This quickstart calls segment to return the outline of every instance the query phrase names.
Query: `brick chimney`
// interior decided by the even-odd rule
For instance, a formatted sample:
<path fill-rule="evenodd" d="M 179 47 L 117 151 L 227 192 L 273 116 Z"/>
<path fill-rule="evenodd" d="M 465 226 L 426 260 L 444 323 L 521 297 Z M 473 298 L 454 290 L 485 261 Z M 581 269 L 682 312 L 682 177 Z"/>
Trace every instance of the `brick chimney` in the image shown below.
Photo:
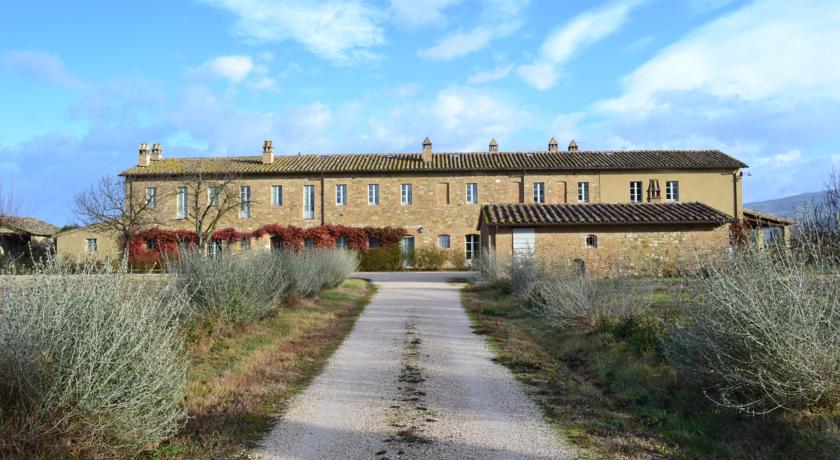
<path fill-rule="evenodd" d="M 555 137 L 552 137 L 548 145 L 548 151 L 552 153 L 556 153 L 559 151 L 558 144 L 558 143 Z"/>
<path fill-rule="evenodd" d="M 573 139 L 572 139 L 569 144 L 568 147 L 568 151 L 571 152 L 577 152 L 579 151 L 578 146 L 575 140 Z"/>
<path fill-rule="evenodd" d="M 140 143 L 139 147 L 138 166 L 145 167 L 149 166 L 150 162 L 150 154 L 149 147 L 147 143 Z"/>
<path fill-rule="evenodd" d="M 271 140 L 265 140 L 263 147 L 262 164 L 272 164 L 274 160 L 274 152 L 272 142 Z"/>
<path fill-rule="evenodd" d="M 499 151 L 499 147 L 497 142 L 494 137 L 492 138 L 489 144 L 489 152 L 492 153 L 498 153 Z"/>
<path fill-rule="evenodd" d="M 158 161 L 162 159 L 163 157 L 163 150 L 160 143 L 156 143 L 152 145 L 151 152 L 151 161 Z"/>
<path fill-rule="evenodd" d="M 649 182 L 649 186 L 647 192 L 648 198 L 648 202 L 653 203 L 657 203 L 662 201 L 660 188 L 658 180 L 652 178 Z"/>
<path fill-rule="evenodd" d="M 426 137 L 423 142 L 422 157 L 423 162 L 427 163 L 432 161 L 432 154 L 433 156 L 432 147 L 432 143 L 428 137 Z"/>

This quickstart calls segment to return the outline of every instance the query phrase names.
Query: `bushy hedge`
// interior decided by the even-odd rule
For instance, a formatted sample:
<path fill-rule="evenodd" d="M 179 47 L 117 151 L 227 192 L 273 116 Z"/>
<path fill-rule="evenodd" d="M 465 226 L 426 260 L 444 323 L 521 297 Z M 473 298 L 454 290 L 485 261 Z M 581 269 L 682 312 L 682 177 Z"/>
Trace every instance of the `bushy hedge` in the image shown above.
<path fill-rule="evenodd" d="M 184 416 L 183 402 L 186 379 L 186 365 L 182 353 L 182 335 L 176 318 L 186 307 L 186 302 L 171 283 L 156 283 L 151 288 L 105 266 L 86 265 L 69 271 L 53 259 L 35 267 L 33 276 L 6 276 L 0 306 L 0 401 L 6 425 L 0 436 L 16 438 L 9 442 L 18 446 L 43 446 L 61 439 L 72 439 L 71 450 L 133 451 L 159 442 L 175 432 Z"/>
<path fill-rule="evenodd" d="M 340 249 L 306 248 L 299 252 L 281 251 L 211 257 L 200 251 L 195 250 L 183 252 L 175 266 L 179 277 L 179 283 L 189 295 L 194 307 L 194 314 L 198 316 L 208 314 L 236 323 L 261 319 L 275 311 L 283 299 L 291 295 L 306 297 L 336 286 L 357 269 L 358 261 L 355 251 Z"/>
<path fill-rule="evenodd" d="M 399 246 L 392 246 L 390 247 L 385 247 L 371 248 L 366 251 L 360 253 L 360 270 L 365 271 L 396 271 L 402 269 L 402 254 Z"/>
<path fill-rule="evenodd" d="M 670 325 L 663 344 L 666 356 L 676 365 L 688 371 L 710 387 L 706 394 L 719 404 L 752 413 L 764 413 L 780 408 L 799 409 L 840 404 L 840 268 L 833 256 L 803 247 L 793 251 L 777 245 L 766 248 L 747 243 L 731 254 L 708 263 L 703 271 L 686 279 L 685 288 L 688 293 L 687 320 Z"/>

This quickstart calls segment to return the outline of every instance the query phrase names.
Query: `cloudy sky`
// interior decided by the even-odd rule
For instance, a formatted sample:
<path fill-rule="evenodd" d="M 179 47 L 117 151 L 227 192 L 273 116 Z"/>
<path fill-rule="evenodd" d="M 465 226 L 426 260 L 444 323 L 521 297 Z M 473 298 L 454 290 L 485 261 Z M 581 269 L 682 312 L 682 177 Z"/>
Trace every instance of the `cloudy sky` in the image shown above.
<path fill-rule="evenodd" d="M 135 163 L 138 142 L 161 142 L 167 156 L 258 155 L 263 139 L 271 139 L 282 154 L 346 152 L 418 151 L 424 135 L 432 138 L 436 150 L 484 150 L 493 136 L 504 150 L 543 150 L 552 135 L 564 144 L 574 137 L 582 149 L 718 148 L 749 163 L 751 175 L 744 180 L 747 202 L 818 190 L 833 166 L 840 166 L 840 7 L 837 0 L 619 0 L 615 1 L 459 0 L 202 0 L 125 2 L 101 1 L 4 2 L 0 7 L 0 102 L 0 180 L 13 183 L 29 214 L 60 224 L 73 222 L 68 207 L 74 193 L 104 175 L 114 175 Z"/>

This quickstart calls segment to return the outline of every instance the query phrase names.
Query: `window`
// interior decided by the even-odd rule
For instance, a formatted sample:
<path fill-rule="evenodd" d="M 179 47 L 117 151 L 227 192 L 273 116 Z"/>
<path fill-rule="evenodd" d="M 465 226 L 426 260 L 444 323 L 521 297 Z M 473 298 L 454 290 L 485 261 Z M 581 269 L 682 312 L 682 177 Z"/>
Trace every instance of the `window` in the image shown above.
<path fill-rule="evenodd" d="M 479 235 L 475 234 L 470 234 L 465 236 L 465 256 L 467 261 L 477 260 L 479 253 L 479 249 L 480 245 L 479 240 Z"/>
<path fill-rule="evenodd" d="M 91 239 L 86 239 L 86 248 L 87 252 L 91 254 L 97 252 L 97 239 L 93 238 Z"/>
<path fill-rule="evenodd" d="M 478 183 L 466 183 L 466 204 L 478 204 Z"/>
<path fill-rule="evenodd" d="M 155 241 L 152 239 L 147 239 L 145 242 L 145 246 L 147 251 L 153 251 L 155 248 Z"/>
<path fill-rule="evenodd" d="M 438 238 L 437 244 L 439 248 L 449 249 L 451 246 L 450 235 L 439 235 Z"/>
<path fill-rule="evenodd" d="M 311 238 L 305 238 L 304 241 L 304 247 L 307 248 L 311 248 L 315 247 L 314 240 Z"/>
<path fill-rule="evenodd" d="M 240 238 L 240 251 L 245 252 L 247 252 L 251 250 L 251 239 L 247 237 L 244 237 Z"/>
<path fill-rule="evenodd" d="M 379 193 L 379 184 L 368 184 L 368 205 L 379 205 L 380 200 Z"/>
<path fill-rule="evenodd" d="M 588 248 L 597 248 L 597 236 L 591 234 L 586 236 L 585 242 L 585 246 Z"/>
<path fill-rule="evenodd" d="M 240 219 L 247 219 L 251 217 L 251 186 L 240 186 Z"/>
<path fill-rule="evenodd" d="M 368 239 L 368 247 L 371 248 L 377 248 L 381 246 L 381 242 L 379 238 L 374 236 L 370 236 Z"/>
<path fill-rule="evenodd" d="M 315 198 L 314 185 L 305 185 L 304 188 L 303 198 L 304 214 L 304 219 L 314 219 L 315 215 Z"/>
<path fill-rule="evenodd" d="M 578 272 L 581 276 L 584 276 L 586 272 L 586 267 L 585 262 L 581 259 L 575 259 L 574 262 L 577 268 Z"/>
<path fill-rule="evenodd" d="M 675 201 L 673 202 L 679 201 L 679 181 L 666 181 L 666 200 L 669 201 Z"/>
<path fill-rule="evenodd" d="M 219 206 L 220 201 L 220 187 L 216 186 L 210 186 L 208 189 L 208 201 L 211 206 Z"/>
<path fill-rule="evenodd" d="M 412 195 L 412 184 L 401 184 L 401 204 L 406 205 L 411 205 L 413 200 Z"/>
<path fill-rule="evenodd" d="M 177 219 L 186 219 L 188 215 L 188 204 L 187 187 L 179 187 L 177 191 Z"/>
<path fill-rule="evenodd" d="M 533 183 L 533 199 L 534 203 L 545 203 L 545 187 L 544 183 L 540 182 Z"/>
<path fill-rule="evenodd" d="M 148 209 L 156 209 L 157 193 L 157 187 L 147 187 L 146 190 L 146 203 Z"/>
<path fill-rule="evenodd" d="M 632 181 L 630 184 L 630 201 L 633 203 L 642 203 L 642 181 Z"/>
<path fill-rule="evenodd" d="M 347 184 L 337 184 L 336 187 L 336 205 L 341 206 L 345 206 L 347 203 Z"/>
<path fill-rule="evenodd" d="M 348 240 L 347 236 L 343 235 L 340 235 L 336 240 L 336 247 L 339 248 L 344 249 L 348 248 Z"/>
<path fill-rule="evenodd" d="M 283 189 L 282 185 L 273 185 L 272 188 L 272 207 L 281 207 L 283 203 Z"/>
<path fill-rule="evenodd" d="M 222 249 L 222 244 L 221 240 L 213 240 L 208 243 L 207 252 L 209 257 L 217 257 L 221 255 Z"/>
<path fill-rule="evenodd" d="M 589 203 L 589 182 L 578 182 L 578 203 Z"/>

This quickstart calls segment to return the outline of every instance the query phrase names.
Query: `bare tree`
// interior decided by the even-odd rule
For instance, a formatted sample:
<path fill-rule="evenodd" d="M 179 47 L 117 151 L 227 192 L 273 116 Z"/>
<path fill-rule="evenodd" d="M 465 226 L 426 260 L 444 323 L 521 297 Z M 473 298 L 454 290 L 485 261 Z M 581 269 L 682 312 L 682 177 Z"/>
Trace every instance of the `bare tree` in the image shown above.
<path fill-rule="evenodd" d="M 15 188 L 14 181 L 10 179 L 8 182 L 4 182 L 0 181 L 0 216 L 19 216 L 22 210 L 21 202 L 19 197 L 15 192 Z"/>
<path fill-rule="evenodd" d="M 824 194 L 822 200 L 814 200 L 797 213 L 796 226 L 793 240 L 794 246 L 800 246 L 818 249 L 824 255 L 832 255 L 840 258 L 840 172 L 834 170 L 824 184 Z"/>
<path fill-rule="evenodd" d="M 144 195 L 138 198 L 134 192 L 132 182 L 107 176 L 102 178 L 88 189 L 80 192 L 74 196 L 72 210 L 75 216 L 85 225 L 91 225 L 102 230 L 115 233 L 123 239 L 125 254 L 128 254 L 129 247 L 132 237 L 144 229 L 159 223 L 154 212 L 155 204 Z"/>
<path fill-rule="evenodd" d="M 177 198 L 179 205 L 184 207 L 179 212 L 186 210 L 186 218 L 191 224 L 196 235 L 198 247 L 205 248 L 217 228 L 224 218 L 237 211 L 250 214 L 252 202 L 249 195 L 243 197 L 237 183 L 240 175 L 230 172 L 231 168 L 227 165 L 223 165 L 211 172 L 202 167 L 201 161 L 197 160 L 190 165 L 185 173 L 183 186 L 176 194 L 184 194 L 184 197 Z M 182 201 L 185 197 L 186 203 Z"/>

